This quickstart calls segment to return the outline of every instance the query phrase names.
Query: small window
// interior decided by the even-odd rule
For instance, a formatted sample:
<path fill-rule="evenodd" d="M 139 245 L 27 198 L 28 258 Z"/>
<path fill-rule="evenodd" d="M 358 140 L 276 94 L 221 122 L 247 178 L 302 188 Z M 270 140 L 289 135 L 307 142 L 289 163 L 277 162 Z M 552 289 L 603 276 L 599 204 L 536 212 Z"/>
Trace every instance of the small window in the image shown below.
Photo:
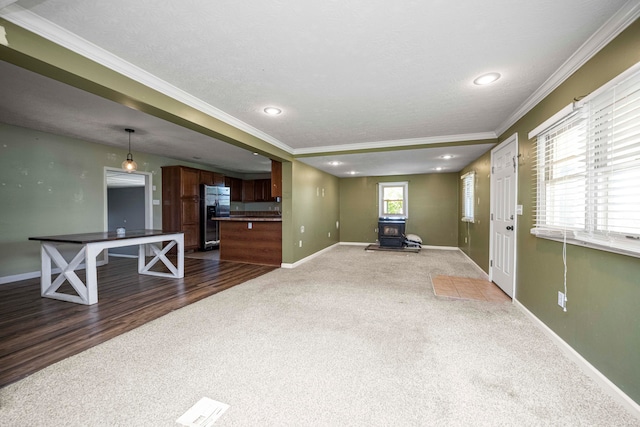
<path fill-rule="evenodd" d="M 407 217 L 408 207 L 408 182 L 394 182 L 392 183 L 379 183 L 378 187 L 379 193 L 379 217 Z"/>
<path fill-rule="evenodd" d="M 461 177 L 462 181 L 462 221 L 467 222 L 473 223 L 475 221 L 474 214 L 474 204 L 475 176 L 475 172 L 471 172 L 467 173 Z"/>

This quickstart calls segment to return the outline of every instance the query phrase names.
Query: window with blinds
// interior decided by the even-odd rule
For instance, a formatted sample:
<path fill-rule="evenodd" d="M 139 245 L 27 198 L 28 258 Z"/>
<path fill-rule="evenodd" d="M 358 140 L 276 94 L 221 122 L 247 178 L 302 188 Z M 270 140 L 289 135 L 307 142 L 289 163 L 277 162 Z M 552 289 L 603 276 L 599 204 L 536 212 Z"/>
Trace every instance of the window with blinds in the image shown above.
<path fill-rule="evenodd" d="M 537 198 L 532 233 L 541 237 L 564 238 L 601 248 L 640 256 L 640 63 L 580 101 L 567 107 L 561 113 L 537 128 L 529 136 L 536 136 L 535 193 Z"/>
<path fill-rule="evenodd" d="M 474 204 L 475 176 L 475 172 L 472 171 L 465 174 L 461 177 L 462 183 L 462 217 L 461 221 L 474 223 Z"/>

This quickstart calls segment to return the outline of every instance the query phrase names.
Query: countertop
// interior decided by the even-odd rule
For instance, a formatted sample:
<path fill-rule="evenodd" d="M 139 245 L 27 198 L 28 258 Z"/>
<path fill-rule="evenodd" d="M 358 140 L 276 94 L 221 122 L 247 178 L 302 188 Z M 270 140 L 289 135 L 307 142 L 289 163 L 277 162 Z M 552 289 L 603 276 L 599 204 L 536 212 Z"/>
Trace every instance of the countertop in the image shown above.
<path fill-rule="evenodd" d="M 228 221 L 251 222 L 282 222 L 281 216 L 232 216 L 228 217 L 215 217 L 214 220 L 223 221 Z"/>

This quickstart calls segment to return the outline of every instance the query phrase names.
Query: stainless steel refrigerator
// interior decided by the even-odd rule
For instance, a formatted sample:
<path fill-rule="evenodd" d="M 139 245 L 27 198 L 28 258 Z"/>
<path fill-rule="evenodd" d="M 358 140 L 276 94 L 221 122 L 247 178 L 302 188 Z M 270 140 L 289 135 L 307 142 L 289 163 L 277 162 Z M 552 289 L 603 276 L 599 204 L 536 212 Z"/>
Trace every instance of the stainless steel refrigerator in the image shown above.
<path fill-rule="evenodd" d="M 215 218 L 222 217 L 229 217 L 230 213 L 230 188 L 228 187 L 202 185 L 201 188 L 201 237 L 200 250 L 210 250 L 219 247 L 220 239 L 219 222 Z"/>

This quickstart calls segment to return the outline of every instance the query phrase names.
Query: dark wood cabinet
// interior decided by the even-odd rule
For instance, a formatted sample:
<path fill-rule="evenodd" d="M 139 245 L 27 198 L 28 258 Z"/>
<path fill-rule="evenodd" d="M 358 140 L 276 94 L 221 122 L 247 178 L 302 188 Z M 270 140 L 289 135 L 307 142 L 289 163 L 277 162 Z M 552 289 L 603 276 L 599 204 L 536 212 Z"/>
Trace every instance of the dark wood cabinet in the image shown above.
<path fill-rule="evenodd" d="M 243 180 L 242 184 L 243 190 L 242 200 L 245 202 L 251 202 L 255 201 L 255 181 L 253 180 Z"/>
<path fill-rule="evenodd" d="M 278 161 L 272 160 L 271 163 L 271 187 L 270 192 L 271 198 L 282 197 L 282 163 Z"/>
<path fill-rule="evenodd" d="M 228 175 L 225 179 L 225 186 L 230 187 L 230 198 L 232 202 L 241 202 L 243 199 L 243 181 L 238 178 L 228 177 Z"/>
<path fill-rule="evenodd" d="M 203 184 L 211 186 L 225 186 L 225 175 L 210 171 L 199 170 L 200 184 Z"/>
<path fill-rule="evenodd" d="M 164 231 L 182 231 L 184 235 L 184 242 L 185 250 L 197 249 L 199 245 L 199 223 L 200 219 L 199 202 L 200 170 L 181 166 L 167 166 L 162 168 L 162 226 Z"/>
<path fill-rule="evenodd" d="M 213 175 L 213 185 L 218 186 L 225 186 L 225 176 L 222 174 L 214 172 Z"/>
<path fill-rule="evenodd" d="M 271 194 L 271 179 L 255 179 L 254 182 L 254 201 L 259 202 L 272 201 Z"/>
<path fill-rule="evenodd" d="M 213 172 L 209 171 L 200 170 L 199 172 L 200 180 L 199 180 L 201 184 L 209 185 L 212 186 L 214 181 L 214 179 Z"/>
<path fill-rule="evenodd" d="M 282 262 L 282 223 L 273 221 L 220 221 L 221 238 L 220 253 L 220 260 L 257 264 L 271 265 L 280 267 Z"/>

